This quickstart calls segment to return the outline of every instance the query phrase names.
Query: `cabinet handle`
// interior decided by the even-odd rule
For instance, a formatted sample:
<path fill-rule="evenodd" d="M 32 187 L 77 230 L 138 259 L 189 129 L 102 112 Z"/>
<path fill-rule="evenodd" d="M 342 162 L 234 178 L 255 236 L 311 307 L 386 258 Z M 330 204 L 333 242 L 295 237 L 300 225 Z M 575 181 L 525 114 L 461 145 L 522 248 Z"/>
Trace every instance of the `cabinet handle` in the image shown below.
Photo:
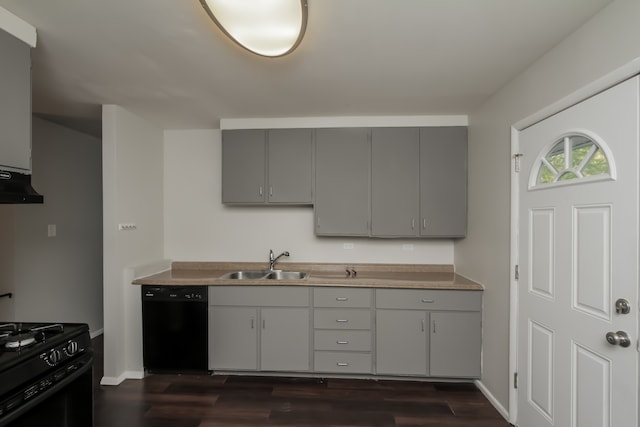
<path fill-rule="evenodd" d="M 432 299 L 422 299 L 422 301 L 421 299 L 422 303 L 434 303 L 434 300 Z"/>
<path fill-rule="evenodd" d="M 427 222 L 426 218 L 423 218 L 422 223 L 423 230 L 424 228 L 426 231 L 427 226 Z"/>
<path fill-rule="evenodd" d="M 348 319 L 336 319 L 336 322 L 341 323 L 348 323 Z"/>
<path fill-rule="evenodd" d="M 263 194 L 263 188 L 261 185 L 259 188 L 259 196 L 261 196 L 262 198 Z"/>
<path fill-rule="evenodd" d="M 335 342 L 340 345 L 345 345 L 349 343 L 348 341 L 341 341 L 339 340 Z"/>
<path fill-rule="evenodd" d="M 255 320 L 256 319 L 252 318 L 250 320 L 250 327 L 251 329 L 255 329 Z"/>
<path fill-rule="evenodd" d="M 412 218 L 411 221 L 411 229 L 414 230 L 415 228 L 415 218 Z"/>
<path fill-rule="evenodd" d="M 269 196 L 272 197 L 273 195 L 273 188 L 271 185 L 269 188 Z"/>
<path fill-rule="evenodd" d="M 337 362 L 336 365 L 339 366 L 344 367 L 349 366 L 349 363 L 343 362 Z"/>
<path fill-rule="evenodd" d="M 336 301 L 345 302 L 343 301 L 348 301 L 348 297 L 336 297 Z"/>
<path fill-rule="evenodd" d="M 425 321 L 423 320 L 421 320 L 421 331 L 424 332 L 425 330 Z"/>
<path fill-rule="evenodd" d="M 262 321 L 262 329 L 266 329 L 266 321 L 264 318 Z"/>
<path fill-rule="evenodd" d="M 433 332 L 435 335 L 436 331 L 436 322 L 434 319 L 433 324 Z"/>

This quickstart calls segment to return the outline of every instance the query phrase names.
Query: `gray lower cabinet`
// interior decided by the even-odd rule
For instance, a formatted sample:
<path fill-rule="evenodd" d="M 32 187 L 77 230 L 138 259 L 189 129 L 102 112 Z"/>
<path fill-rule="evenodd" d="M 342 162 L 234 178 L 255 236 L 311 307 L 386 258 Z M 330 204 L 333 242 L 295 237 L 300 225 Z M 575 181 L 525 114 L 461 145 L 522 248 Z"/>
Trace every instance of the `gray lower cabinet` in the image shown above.
<path fill-rule="evenodd" d="M 235 307 L 210 307 L 209 314 L 209 370 L 258 370 L 258 312 L 257 308 Z"/>
<path fill-rule="evenodd" d="M 481 312 L 432 312 L 431 316 L 430 335 L 430 375 L 436 377 L 479 377 L 481 373 L 481 316 Z"/>
<path fill-rule="evenodd" d="M 447 378 L 479 378 L 481 371 L 481 319 L 482 291 L 354 288 L 346 287 L 213 286 L 209 290 L 209 369 L 216 371 L 300 372 L 321 375 L 372 375 Z"/>
<path fill-rule="evenodd" d="M 427 325 L 429 316 L 429 312 L 405 310 L 386 310 L 376 309 L 376 373 L 390 375 L 412 375 L 425 376 L 429 375 L 428 369 L 429 361 L 428 355 L 429 341 L 429 335 L 427 331 Z"/>
<path fill-rule="evenodd" d="M 216 286 L 209 288 L 209 369 L 216 371 L 244 371 L 249 370 L 272 371 L 310 371 L 310 290 L 304 287 L 295 288 L 263 286 Z"/>
<path fill-rule="evenodd" d="M 31 172 L 31 49 L 27 44 L 0 29 L 0 86 L 0 169 L 8 168 L 23 173 Z"/>
<path fill-rule="evenodd" d="M 310 312 L 309 308 L 261 308 L 260 369 L 264 371 L 308 371 L 310 367 L 310 338 L 309 334 Z"/>
<path fill-rule="evenodd" d="M 313 174 L 312 159 L 312 131 L 308 129 L 274 129 L 272 130 L 224 130 L 222 136 L 222 202 L 230 204 L 312 204 L 312 178 Z"/>
<path fill-rule="evenodd" d="M 376 374 L 463 378 L 476 378 L 480 376 L 481 362 L 481 317 L 482 293 L 477 291 L 436 290 L 378 289 L 376 293 Z"/>
<path fill-rule="evenodd" d="M 315 219 L 315 234 L 333 236 L 339 235 L 354 236 L 369 236 L 369 208 L 370 204 L 369 193 L 370 157 L 369 130 L 362 128 L 316 129 L 316 166 L 314 211 Z"/>

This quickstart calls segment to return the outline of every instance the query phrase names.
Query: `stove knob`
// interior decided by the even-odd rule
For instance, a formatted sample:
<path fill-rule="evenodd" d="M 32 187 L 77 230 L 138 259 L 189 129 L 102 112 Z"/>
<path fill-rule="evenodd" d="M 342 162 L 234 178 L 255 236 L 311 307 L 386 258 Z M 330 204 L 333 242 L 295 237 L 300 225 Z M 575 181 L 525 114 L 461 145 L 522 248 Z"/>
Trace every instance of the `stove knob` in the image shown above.
<path fill-rule="evenodd" d="M 59 350 L 54 349 L 50 351 L 46 358 L 47 362 L 51 365 L 55 365 L 61 360 L 61 356 L 62 356 Z"/>
<path fill-rule="evenodd" d="M 71 356 L 77 353 L 79 349 L 79 345 L 78 342 L 74 341 L 70 341 L 64 348 L 65 353 L 69 356 Z"/>

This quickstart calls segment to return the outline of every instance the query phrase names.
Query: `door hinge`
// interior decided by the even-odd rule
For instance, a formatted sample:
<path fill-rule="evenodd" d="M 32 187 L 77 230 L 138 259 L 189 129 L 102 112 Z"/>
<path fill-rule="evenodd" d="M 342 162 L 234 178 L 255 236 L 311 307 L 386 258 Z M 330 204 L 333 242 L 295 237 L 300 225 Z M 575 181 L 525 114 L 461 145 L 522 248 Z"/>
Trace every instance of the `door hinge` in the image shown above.
<path fill-rule="evenodd" d="M 521 163 L 520 160 L 523 155 L 524 154 L 518 153 L 513 155 L 514 161 L 514 171 L 519 174 L 521 166 L 520 163 Z"/>
<path fill-rule="evenodd" d="M 515 265 L 515 267 L 514 276 L 515 280 L 519 280 L 519 265 Z"/>
<path fill-rule="evenodd" d="M 516 372 L 515 371 L 514 376 L 513 383 L 514 389 L 517 389 L 518 387 L 518 373 Z"/>

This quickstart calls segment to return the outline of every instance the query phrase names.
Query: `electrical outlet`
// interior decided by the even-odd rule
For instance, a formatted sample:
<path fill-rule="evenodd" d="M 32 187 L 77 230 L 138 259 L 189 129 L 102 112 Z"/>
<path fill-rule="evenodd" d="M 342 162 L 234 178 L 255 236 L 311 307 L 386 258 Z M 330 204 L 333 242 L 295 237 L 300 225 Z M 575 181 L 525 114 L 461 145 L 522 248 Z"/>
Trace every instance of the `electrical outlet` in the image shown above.
<path fill-rule="evenodd" d="M 405 251 L 413 251 L 414 249 L 414 245 L 412 244 L 403 244 L 402 246 L 402 250 Z"/>
<path fill-rule="evenodd" d="M 354 248 L 354 244 L 352 243 L 345 243 L 344 242 L 343 249 L 348 250 L 350 250 Z"/>
<path fill-rule="evenodd" d="M 57 228 L 55 224 L 49 224 L 47 227 L 47 236 L 50 237 L 55 237 L 57 234 Z"/>
<path fill-rule="evenodd" d="M 135 223 L 120 223 L 118 226 L 118 230 L 121 231 L 132 231 L 137 229 L 137 227 Z"/>

